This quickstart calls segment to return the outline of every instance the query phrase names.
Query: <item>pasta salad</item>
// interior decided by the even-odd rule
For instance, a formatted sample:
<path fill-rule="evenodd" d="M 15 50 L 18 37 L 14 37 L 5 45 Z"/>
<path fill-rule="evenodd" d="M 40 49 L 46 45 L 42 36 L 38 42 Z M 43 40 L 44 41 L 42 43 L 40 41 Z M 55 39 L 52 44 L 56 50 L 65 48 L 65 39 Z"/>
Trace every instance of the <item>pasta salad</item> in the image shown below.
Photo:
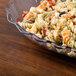
<path fill-rule="evenodd" d="M 41 0 L 40 4 L 36 7 L 31 7 L 29 11 L 30 12 L 24 11 L 22 17 L 23 17 L 23 21 L 22 22 L 18 22 L 19 25 L 27 31 L 30 32 L 43 39 L 52 41 L 59 45 L 66 46 L 68 46 L 76 49 L 76 0 L 67 0 L 64 2 L 63 2 L 59 0 L 56 2 L 53 0 Z"/>

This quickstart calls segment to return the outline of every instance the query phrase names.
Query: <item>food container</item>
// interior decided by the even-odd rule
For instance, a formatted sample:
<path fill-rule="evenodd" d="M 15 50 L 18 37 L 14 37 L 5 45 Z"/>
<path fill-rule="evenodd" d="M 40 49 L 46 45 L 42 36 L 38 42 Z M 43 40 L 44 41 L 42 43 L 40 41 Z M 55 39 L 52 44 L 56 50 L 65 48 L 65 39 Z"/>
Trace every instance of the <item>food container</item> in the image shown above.
<path fill-rule="evenodd" d="M 40 0 L 10 0 L 8 4 L 8 7 L 4 10 L 6 10 L 7 18 L 7 20 L 15 26 L 16 26 L 19 31 L 30 39 L 34 41 L 40 45 L 41 46 L 43 46 L 48 49 L 52 51 L 49 52 L 53 51 L 58 53 L 67 55 L 71 57 L 76 57 L 76 49 L 70 48 L 72 47 L 64 46 L 60 46 L 51 41 L 45 40 L 42 39 L 33 34 L 26 31 L 19 25 L 18 24 L 17 22 L 22 20 L 21 16 L 22 16 L 23 11 L 29 11 L 30 7 L 33 6 L 37 6 L 39 4 Z M 61 0 L 64 1 L 66 0 Z"/>

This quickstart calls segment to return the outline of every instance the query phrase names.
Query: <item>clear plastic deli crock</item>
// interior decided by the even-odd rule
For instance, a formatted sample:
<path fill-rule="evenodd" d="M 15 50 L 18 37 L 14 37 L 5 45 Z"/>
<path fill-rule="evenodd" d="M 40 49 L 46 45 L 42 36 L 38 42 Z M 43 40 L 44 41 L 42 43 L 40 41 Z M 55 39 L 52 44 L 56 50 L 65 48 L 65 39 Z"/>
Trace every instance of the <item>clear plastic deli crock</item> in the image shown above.
<path fill-rule="evenodd" d="M 49 52 L 53 51 L 58 53 L 67 55 L 71 57 L 76 57 L 76 49 L 70 48 L 72 47 L 64 46 L 60 46 L 52 42 L 53 41 L 44 40 L 40 38 L 33 34 L 26 31 L 19 25 L 18 24 L 17 22 L 22 20 L 21 16 L 22 16 L 23 11 L 29 11 L 30 7 L 33 6 L 37 6 L 41 0 L 10 0 L 8 4 L 8 7 L 4 10 L 6 10 L 7 18 L 7 20 L 11 23 L 15 25 L 13 26 L 16 26 L 19 31 L 30 39 L 42 46 L 43 46 L 48 49 L 51 51 Z M 66 0 L 61 0 L 64 1 Z"/>

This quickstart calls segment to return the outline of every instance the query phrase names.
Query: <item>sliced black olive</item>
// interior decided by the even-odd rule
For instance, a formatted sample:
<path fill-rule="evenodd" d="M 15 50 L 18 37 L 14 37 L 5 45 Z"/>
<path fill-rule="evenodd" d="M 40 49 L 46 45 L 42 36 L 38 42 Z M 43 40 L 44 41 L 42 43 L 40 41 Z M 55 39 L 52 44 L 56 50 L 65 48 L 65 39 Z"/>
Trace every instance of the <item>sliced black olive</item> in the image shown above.
<path fill-rule="evenodd" d="M 66 13 L 67 12 L 63 11 L 65 12 L 60 12 L 59 16 L 62 17 L 60 16 Z"/>

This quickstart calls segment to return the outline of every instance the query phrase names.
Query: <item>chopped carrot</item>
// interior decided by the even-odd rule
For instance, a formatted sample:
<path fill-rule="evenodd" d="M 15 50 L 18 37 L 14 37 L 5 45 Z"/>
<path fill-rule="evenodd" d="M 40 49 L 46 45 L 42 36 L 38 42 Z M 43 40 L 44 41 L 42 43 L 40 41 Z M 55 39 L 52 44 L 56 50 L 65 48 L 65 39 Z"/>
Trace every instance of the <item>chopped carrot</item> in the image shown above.
<path fill-rule="evenodd" d="M 43 4 L 42 5 L 41 3 L 40 8 L 43 8 Z"/>
<path fill-rule="evenodd" d="M 62 32 L 62 36 L 65 36 L 67 33 L 69 35 L 70 34 L 70 30 L 66 29 L 63 31 Z"/>
<path fill-rule="evenodd" d="M 68 20 L 68 24 L 70 24 L 72 21 L 73 20 Z"/>
<path fill-rule="evenodd" d="M 55 15 L 56 14 L 52 14 L 51 18 L 53 18 Z"/>

